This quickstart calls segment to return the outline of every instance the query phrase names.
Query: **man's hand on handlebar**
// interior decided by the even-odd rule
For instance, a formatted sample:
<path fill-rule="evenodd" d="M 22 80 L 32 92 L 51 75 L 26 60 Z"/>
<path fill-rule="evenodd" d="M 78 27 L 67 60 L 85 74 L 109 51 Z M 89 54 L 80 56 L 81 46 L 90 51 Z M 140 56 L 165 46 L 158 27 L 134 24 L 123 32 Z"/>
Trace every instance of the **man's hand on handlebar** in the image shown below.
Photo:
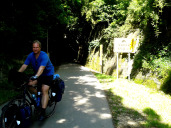
<path fill-rule="evenodd" d="M 33 81 L 38 79 L 38 76 L 36 75 L 31 77 L 30 76 L 30 80 L 34 80 Z"/>

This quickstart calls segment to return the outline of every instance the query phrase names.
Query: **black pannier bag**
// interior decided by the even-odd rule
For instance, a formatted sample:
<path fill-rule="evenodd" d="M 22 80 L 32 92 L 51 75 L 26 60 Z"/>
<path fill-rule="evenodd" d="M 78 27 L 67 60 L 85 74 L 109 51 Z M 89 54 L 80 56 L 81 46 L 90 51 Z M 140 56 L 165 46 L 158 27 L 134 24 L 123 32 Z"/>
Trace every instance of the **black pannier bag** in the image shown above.
<path fill-rule="evenodd" d="M 53 100 L 55 100 L 57 102 L 61 101 L 62 97 L 62 96 L 64 93 L 65 88 L 65 84 L 63 80 L 62 79 L 58 77 L 59 78 L 55 78 L 53 81 L 52 88 L 52 95 L 51 93 Z"/>
<path fill-rule="evenodd" d="M 26 128 L 30 126 L 31 124 L 31 114 L 32 112 L 30 106 L 23 106 L 19 107 L 16 118 L 17 128 Z"/>

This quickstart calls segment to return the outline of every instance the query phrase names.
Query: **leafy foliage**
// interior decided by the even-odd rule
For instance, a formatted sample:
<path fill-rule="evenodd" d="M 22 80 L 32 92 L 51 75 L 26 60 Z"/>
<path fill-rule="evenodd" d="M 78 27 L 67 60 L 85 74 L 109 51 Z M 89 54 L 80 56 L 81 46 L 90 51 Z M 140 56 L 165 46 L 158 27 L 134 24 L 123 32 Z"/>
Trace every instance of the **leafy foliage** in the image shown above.
<path fill-rule="evenodd" d="M 167 17 L 168 12 L 171 12 L 168 0 L 127 0 L 115 1 L 111 2 L 110 0 L 95 0 L 84 6 L 82 11 L 82 15 L 86 15 L 86 18 L 91 24 L 94 29 L 98 29 L 95 27 L 101 22 L 105 22 L 108 24 L 107 27 L 102 29 L 100 33 L 98 30 L 99 36 L 94 39 L 94 40 L 90 42 L 89 49 L 93 49 L 95 48 L 99 49 L 99 44 L 103 44 L 104 49 L 105 57 L 109 58 L 113 56 L 113 38 L 122 37 L 128 37 L 129 34 L 134 32 L 138 30 L 140 34 L 138 34 L 140 41 L 139 51 L 135 55 L 134 59 L 134 63 L 132 71 L 132 77 L 134 78 L 141 70 L 144 74 L 149 73 L 156 74 L 156 77 L 162 81 L 167 78 L 169 69 L 171 65 L 170 57 L 171 55 L 170 50 L 170 39 L 169 35 L 170 31 L 166 28 L 170 28 L 171 25 Z"/>
<path fill-rule="evenodd" d="M 66 0 L 49 0 L 23 1 L 7 0 L 0 4 L 0 28 L 1 40 L 0 55 L 9 55 L 13 58 L 16 56 L 22 58 L 23 54 L 25 55 L 30 52 L 30 44 L 33 40 L 38 39 L 42 42 L 43 46 L 42 50 L 46 51 L 47 42 L 49 42 L 49 50 L 52 54 L 51 55 L 55 63 L 59 63 L 56 58 L 61 61 L 68 61 L 72 56 L 72 60 L 75 59 L 83 64 L 87 58 L 89 49 L 89 54 L 93 50 L 97 51 L 102 43 L 105 59 L 113 57 L 113 39 L 119 37 L 128 37 L 129 34 L 138 30 L 139 34 L 140 42 L 139 50 L 136 54 L 133 67 L 132 76 L 135 77 L 138 72 L 144 70 L 150 70 L 156 73 L 159 77 L 165 79 L 164 75 L 168 69 L 170 62 L 171 49 L 170 30 L 171 22 L 168 16 L 171 12 L 169 0 Z M 0 61 L 4 62 L 3 57 Z M 4 49 L 8 47 L 8 50 Z"/>

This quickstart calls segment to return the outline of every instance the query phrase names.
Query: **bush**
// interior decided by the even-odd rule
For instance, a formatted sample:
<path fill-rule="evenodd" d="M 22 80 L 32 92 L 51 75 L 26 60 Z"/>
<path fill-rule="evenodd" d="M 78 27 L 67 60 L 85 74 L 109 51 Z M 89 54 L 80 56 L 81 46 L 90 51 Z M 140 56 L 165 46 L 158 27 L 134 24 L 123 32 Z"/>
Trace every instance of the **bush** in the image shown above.
<path fill-rule="evenodd" d="M 166 93 L 169 94 L 171 94 L 171 71 L 170 69 L 168 77 L 166 78 L 161 87 L 161 90 Z"/>

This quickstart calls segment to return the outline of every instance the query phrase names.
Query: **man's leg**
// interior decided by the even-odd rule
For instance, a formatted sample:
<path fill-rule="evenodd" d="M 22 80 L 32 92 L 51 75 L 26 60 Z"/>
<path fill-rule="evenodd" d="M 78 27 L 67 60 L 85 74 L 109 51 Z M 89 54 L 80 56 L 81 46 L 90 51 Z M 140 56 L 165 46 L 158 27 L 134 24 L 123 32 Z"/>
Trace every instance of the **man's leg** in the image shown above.
<path fill-rule="evenodd" d="M 49 99 L 49 95 L 48 92 L 50 87 L 47 85 L 42 85 L 42 101 L 41 99 L 42 104 L 42 108 L 45 109 L 46 109 Z"/>
<path fill-rule="evenodd" d="M 49 100 L 49 96 L 48 92 L 50 87 L 48 85 L 44 85 L 43 83 L 42 88 L 42 101 L 41 99 L 42 107 L 41 112 L 39 120 L 43 120 L 44 118 L 46 108 Z"/>
<path fill-rule="evenodd" d="M 53 78 L 53 76 L 44 76 L 40 77 L 39 81 L 40 79 L 40 83 L 42 83 L 41 89 L 42 93 L 42 97 L 41 102 L 42 106 L 40 118 L 39 120 L 43 120 L 44 119 L 45 111 L 46 108 L 48 104 L 49 98 L 49 94 L 48 93 L 50 86 L 48 85 L 52 85 L 50 83 L 52 82 Z"/>

